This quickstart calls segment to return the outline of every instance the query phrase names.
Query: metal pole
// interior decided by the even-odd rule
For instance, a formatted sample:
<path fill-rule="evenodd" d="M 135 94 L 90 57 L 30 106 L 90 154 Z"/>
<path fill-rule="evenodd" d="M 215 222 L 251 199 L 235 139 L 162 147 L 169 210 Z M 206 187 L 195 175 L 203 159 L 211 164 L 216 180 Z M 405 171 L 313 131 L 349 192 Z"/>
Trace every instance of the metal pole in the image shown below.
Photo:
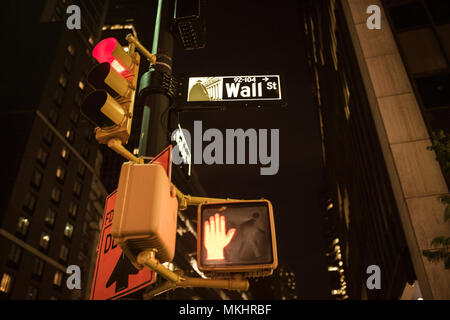
<path fill-rule="evenodd" d="M 168 144 L 168 111 L 170 102 L 169 98 L 166 94 L 159 92 L 151 92 L 145 99 L 146 105 L 150 106 L 151 117 L 149 122 L 150 126 L 148 132 L 146 152 L 145 156 L 154 156 L 161 152 Z M 170 20 L 171 22 L 170 7 L 171 1 L 164 0 L 162 3 L 160 29 L 158 42 L 157 61 L 154 66 L 155 72 L 162 72 L 171 75 L 172 73 L 172 61 L 174 42 L 173 37 L 170 31 Z"/>
<path fill-rule="evenodd" d="M 143 112 L 140 137 L 139 144 L 139 148 L 138 158 L 147 154 L 147 141 L 149 129 L 150 113 L 150 108 L 148 105 L 144 105 Z M 162 6 L 163 0 L 158 0 L 158 5 L 154 31 L 153 41 L 152 48 L 152 53 L 157 53 L 158 47 L 160 29 L 161 17 Z M 150 65 L 149 70 L 143 76 L 141 80 L 140 86 L 140 90 L 150 85 L 151 72 L 154 71 L 153 65 Z"/>
<path fill-rule="evenodd" d="M 141 129 L 141 133 L 139 151 L 139 155 L 154 156 L 164 149 L 168 143 L 168 122 L 167 120 L 170 100 L 164 93 L 154 92 L 150 92 L 144 99 L 145 103 L 144 106 L 143 123 Z M 159 29 L 156 25 L 152 51 L 157 54 L 157 61 L 153 66 L 154 72 L 163 72 L 168 74 L 172 74 L 173 37 L 170 31 L 170 24 L 171 18 L 170 11 L 170 1 L 159 0 L 158 9 L 157 22 L 159 19 Z M 151 70 L 146 78 L 148 82 L 147 86 L 150 84 Z"/>

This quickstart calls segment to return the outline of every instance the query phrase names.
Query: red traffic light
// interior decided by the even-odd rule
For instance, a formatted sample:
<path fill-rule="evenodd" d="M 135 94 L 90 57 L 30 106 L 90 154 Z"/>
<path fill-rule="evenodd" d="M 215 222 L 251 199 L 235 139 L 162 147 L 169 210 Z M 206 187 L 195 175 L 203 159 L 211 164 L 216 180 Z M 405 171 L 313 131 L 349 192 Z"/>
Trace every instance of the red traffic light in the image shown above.
<path fill-rule="evenodd" d="M 132 65 L 133 65 L 131 57 L 127 54 L 122 46 L 118 43 L 117 39 L 110 37 L 112 38 L 107 38 L 98 43 L 93 50 L 93 55 L 100 63 L 107 62 L 119 73 L 122 74 L 126 71 L 131 71 Z"/>
<path fill-rule="evenodd" d="M 199 206 L 198 217 L 198 264 L 200 270 L 208 272 L 230 273 L 235 272 L 250 274 L 254 276 L 271 274 L 277 265 L 277 254 L 272 204 L 266 200 L 257 200 L 255 201 L 237 201 L 218 203 L 203 204 Z"/>

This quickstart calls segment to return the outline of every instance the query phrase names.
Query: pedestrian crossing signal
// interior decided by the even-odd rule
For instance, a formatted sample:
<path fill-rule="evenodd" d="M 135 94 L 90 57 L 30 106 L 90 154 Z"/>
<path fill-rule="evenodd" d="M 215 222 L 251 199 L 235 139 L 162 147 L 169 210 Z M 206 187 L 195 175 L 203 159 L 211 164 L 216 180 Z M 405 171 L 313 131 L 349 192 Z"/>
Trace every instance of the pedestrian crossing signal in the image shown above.
<path fill-rule="evenodd" d="M 270 201 L 266 200 L 252 200 L 250 201 L 230 201 L 219 203 L 207 203 L 199 205 L 198 212 L 198 248 L 197 257 L 199 269 L 204 272 L 213 274 L 230 273 L 242 273 L 248 276 L 261 276 L 270 275 L 277 266 L 277 253 L 273 211 Z"/>

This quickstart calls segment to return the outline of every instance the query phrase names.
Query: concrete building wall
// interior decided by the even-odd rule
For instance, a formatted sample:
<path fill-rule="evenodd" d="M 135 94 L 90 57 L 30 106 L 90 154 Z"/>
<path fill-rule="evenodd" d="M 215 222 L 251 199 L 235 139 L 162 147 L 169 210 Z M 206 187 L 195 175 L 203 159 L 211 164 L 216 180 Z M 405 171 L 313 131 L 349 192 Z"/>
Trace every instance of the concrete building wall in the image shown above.
<path fill-rule="evenodd" d="M 367 6 L 376 5 L 382 8 L 381 0 L 341 0 L 344 10 L 366 90 L 393 189 L 414 267 L 424 299 L 450 299 L 450 274 L 442 265 L 429 262 L 422 254 L 422 250 L 429 249 L 432 239 L 438 236 L 450 234 L 450 222 L 444 223 L 443 219 L 444 205 L 438 201 L 438 196 L 449 192 L 443 175 L 434 152 L 426 148 L 432 144 L 415 95 L 383 8 L 381 15 L 381 29 L 369 30 L 365 24 L 369 16 L 366 12 Z"/>

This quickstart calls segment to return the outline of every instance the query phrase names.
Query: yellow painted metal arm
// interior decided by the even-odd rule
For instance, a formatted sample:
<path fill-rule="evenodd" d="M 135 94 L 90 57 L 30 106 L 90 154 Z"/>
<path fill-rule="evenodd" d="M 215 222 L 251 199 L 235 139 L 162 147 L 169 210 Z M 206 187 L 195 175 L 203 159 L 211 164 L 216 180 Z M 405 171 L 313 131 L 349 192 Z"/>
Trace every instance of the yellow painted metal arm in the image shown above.
<path fill-rule="evenodd" d="M 197 206 L 203 203 L 225 202 L 230 201 L 238 201 L 240 200 L 227 198 L 228 199 L 217 198 L 199 197 L 187 195 L 183 194 L 176 186 L 172 184 L 176 191 L 176 195 L 178 202 L 179 210 L 184 210 L 190 205 L 195 205 Z"/>
<path fill-rule="evenodd" d="M 109 139 L 107 143 L 108 147 L 115 151 L 115 152 L 119 154 L 130 161 L 132 161 L 138 163 L 143 163 L 144 160 L 142 158 L 138 158 L 135 156 L 124 147 L 119 139 Z"/>
<path fill-rule="evenodd" d="M 155 257 L 155 251 L 149 250 L 148 251 L 144 251 L 139 254 L 137 258 L 138 263 L 145 266 L 154 271 L 169 281 L 179 285 L 182 279 L 180 275 L 173 272 L 166 268 L 161 264 L 159 262 Z"/>
<path fill-rule="evenodd" d="M 144 293 L 143 296 L 144 299 L 147 300 L 151 299 L 160 294 L 173 290 L 177 288 L 176 284 L 175 284 L 171 282 L 167 281 L 165 282 L 156 288 Z"/>
<path fill-rule="evenodd" d="M 185 277 L 179 273 L 173 272 L 161 265 L 155 257 L 155 250 L 147 250 L 149 251 L 144 251 L 139 254 L 137 259 L 138 263 L 147 267 L 151 270 L 154 271 L 169 281 L 165 284 L 143 295 L 145 298 L 149 299 L 161 293 L 181 287 L 197 287 L 212 288 L 245 291 L 249 289 L 249 283 L 247 279 L 238 278 L 226 279 L 209 279 Z"/>
<path fill-rule="evenodd" d="M 140 52 L 146 57 L 148 61 L 150 61 L 153 66 L 156 62 L 156 55 L 154 55 L 147 50 L 132 34 L 128 34 L 126 38 L 127 41 L 131 44 L 135 45 L 136 49 Z"/>

